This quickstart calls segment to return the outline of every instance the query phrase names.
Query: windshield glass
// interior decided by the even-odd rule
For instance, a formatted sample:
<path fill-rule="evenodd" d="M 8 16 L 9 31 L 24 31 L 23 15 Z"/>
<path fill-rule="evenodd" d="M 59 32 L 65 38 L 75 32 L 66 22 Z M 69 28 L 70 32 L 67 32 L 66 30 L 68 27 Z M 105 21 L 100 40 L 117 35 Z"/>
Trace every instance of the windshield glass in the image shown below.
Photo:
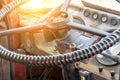
<path fill-rule="evenodd" d="M 120 11 L 120 6 L 119 2 L 118 2 L 115 0 L 91 0 L 93 1 L 89 0 L 82 0 L 96 5 L 107 8 L 109 8 L 113 10 L 115 10 Z"/>
<path fill-rule="evenodd" d="M 66 0 L 58 0 L 60 1 L 56 0 L 30 0 L 29 2 L 21 6 L 21 8 L 25 8 L 29 9 L 27 8 L 34 9 L 47 8 L 53 8 L 59 5 L 65 1 Z M 118 0 L 91 0 L 93 1 L 89 0 L 71 0 L 71 4 L 81 5 L 81 1 L 85 1 L 90 3 L 104 7 L 110 8 L 111 9 L 119 11 L 118 10 L 120 11 L 120 4 L 116 1 Z"/>

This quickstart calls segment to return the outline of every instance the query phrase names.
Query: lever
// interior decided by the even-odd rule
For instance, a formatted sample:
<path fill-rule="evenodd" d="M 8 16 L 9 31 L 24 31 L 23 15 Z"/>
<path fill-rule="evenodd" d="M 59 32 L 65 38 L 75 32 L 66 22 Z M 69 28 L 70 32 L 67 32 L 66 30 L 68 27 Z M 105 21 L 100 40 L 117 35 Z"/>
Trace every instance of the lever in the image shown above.
<path fill-rule="evenodd" d="M 108 35 L 110 35 L 110 33 L 104 31 L 94 28 L 87 26 L 74 22 L 70 21 L 72 22 L 68 22 L 67 25 L 75 29 L 84 31 L 94 34 L 104 37 Z"/>

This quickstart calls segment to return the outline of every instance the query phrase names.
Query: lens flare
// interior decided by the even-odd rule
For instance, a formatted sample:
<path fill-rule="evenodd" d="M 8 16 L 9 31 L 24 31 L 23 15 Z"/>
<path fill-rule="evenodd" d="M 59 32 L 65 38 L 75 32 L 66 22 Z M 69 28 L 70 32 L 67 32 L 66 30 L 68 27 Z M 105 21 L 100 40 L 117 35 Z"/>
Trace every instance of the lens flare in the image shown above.
<path fill-rule="evenodd" d="M 42 2 L 41 4 L 41 0 L 30 0 L 28 4 L 29 7 L 34 8 L 42 8 L 42 6 L 44 6 Z"/>
<path fill-rule="evenodd" d="M 23 5 L 22 4 L 22 8 L 27 8 L 25 7 L 34 9 L 47 8 L 53 8 L 57 6 L 63 2 L 65 0 L 58 0 L 60 1 L 54 0 L 29 0 L 29 2 Z"/>

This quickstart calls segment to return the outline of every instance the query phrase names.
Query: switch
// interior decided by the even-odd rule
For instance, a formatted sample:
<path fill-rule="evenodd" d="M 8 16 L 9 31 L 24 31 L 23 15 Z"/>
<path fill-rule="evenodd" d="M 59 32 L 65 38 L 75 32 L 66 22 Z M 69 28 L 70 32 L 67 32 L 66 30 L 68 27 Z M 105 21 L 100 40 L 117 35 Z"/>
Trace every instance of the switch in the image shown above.
<path fill-rule="evenodd" d="M 113 70 L 110 71 L 111 77 L 114 77 L 115 75 L 115 71 Z"/>
<path fill-rule="evenodd" d="M 103 72 L 103 67 L 101 66 L 100 65 L 98 69 L 100 73 Z"/>

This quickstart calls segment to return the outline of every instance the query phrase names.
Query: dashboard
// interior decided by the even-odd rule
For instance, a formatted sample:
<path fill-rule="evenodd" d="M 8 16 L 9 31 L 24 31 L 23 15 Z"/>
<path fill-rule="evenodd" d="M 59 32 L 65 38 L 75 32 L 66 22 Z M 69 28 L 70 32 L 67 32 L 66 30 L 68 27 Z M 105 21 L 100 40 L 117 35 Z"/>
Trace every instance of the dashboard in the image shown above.
<path fill-rule="evenodd" d="M 84 30 L 80 30 L 79 28 L 80 26 L 86 29 L 89 27 L 94 31 L 98 32 L 101 31 L 110 34 L 115 30 L 119 28 L 120 24 L 120 12 L 119 10 L 115 10 L 112 8 L 108 8 L 104 6 L 102 6 L 98 4 L 92 3 L 88 0 L 81 0 L 82 2 L 80 6 L 80 0 L 73 0 L 73 2 L 78 1 L 78 4 L 73 4 L 71 3 L 68 8 L 68 18 L 70 17 L 76 25 L 81 24 L 77 29 L 72 29 L 73 27 L 66 25 L 66 16 L 58 16 L 57 12 L 56 10 L 56 14 L 48 16 L 44 21 L 44 19 L 42 20 L 49 24 L 42 25 L 42 29 L 40 30 L 39 30 L 40 25 L 34 26 L 32 25 L 36 24 L 37 24 L 42 22 L 41 17 L 52 9 L 53 8 L 45 8 L 31 11 L 31 15 L 27 9 L 22 10 L 18 8 L 12 11 L 16 13 L 18 12 L 17 19 L 11 11 L 10 16 L 12 13 L 12 17 L 9 21 L 10 25 L 14 24 L 15 22 L 19 23 L 19 29 L 14 29 L 7 32 L 7 34 L 5 31 L 5 35 L 10 33 L 13 32 L 12 34 L 18 33 L 17 32 L 17 30 L 20 32 L 20 38 L 18 43 L 19 47 L 20 48 L 26 52 L 27 56 L 25 55 L 21 55 L 16 57 L 16 53 L 7 55 L 7 53 L 10 53 L 10 51 L 6 52 L 7 50 L 0 52 L 6 54 L 2 56 L 8 55 L 7 56 L 7 58 L 12 57 L 17 62 L 16 58 L 22 62 L 24 58 L 24 64 L 41 65 L 52 65 L 59 64 L 63 65 L 63 63 L 67 63 L 70 62 L 71 64 L 73 59 L 73 62 L 79 60 L 80 65 L 78 65 L 78 67 L 83 70 L 78 70 L 80 76 L 83 76 L 82 80 L 86 80 L 84 77 L 84 71 L 88 72 L 93 74 L 92 78 L 92 80 L 120 80 L 120 48 L 120 42 L 119 42 L 105 51 L 101 52 L 101 54 L 97 54 L 97 50 L 100 50 L 94 46 L 92 47 L 93 51 L 96 51 L 96 53 L 86 57 L 86 56 L 89 52 L 86 48 L 101 40 L 102 40 L 106 39 L 103 36 L 99 36 L 95 34 L 86 32 Z M 113 44 L 115 39 L 113 37 L 109 39 L 106 40 L 111 41 L 112 38 L 113 40 Z M 82 60 L 82 58 L 88 58 L 91 57 L 93 58 Z M 30 30 L 27 31 L 26 29 L 30 29 L 31 25 L 32 27 L 33 28 L 29 31 Z M 33 55 L 38 55 L 36 56 L 30 56 L 30 59 L 28 54 Z M 82 53 L 81 49 L 85 49 L 86 50 Z M 111 43 L 109 42 L 104 42 L 109 45 Z M 102 47 L 107 47 L 103 43 Z M 100 48 L 101 48 L 101 46 L 97 45 L 96 46 Z M 81 50 L 81 54 L 77 51 Z M 73 54 L 75 49 L 76 50 L 75 54 Z M 91 47 L 89 50 L 92 52 Z M 21 30 L 25 30 L 23 32 L 23 34 Z M 33 30 L 32 29 L 36 28 L 37 29 Z M 7 10 L 5 9 L 3 8 L 3 10 Z M 62 23 L 62 27 L 61 29 L 61 25 Z M 4 33 L 4 31 L 0 33 Z M 91 79 L 87 79 L 87 80 L 91 80 Z M 57 9 L 58 10 L 59 6 Z M 33 9 L 28 9 L 31 10 Z M 54 55 L 56 56 L 51 56 Z"/>
<path fill-rule="evenodd" d="M 79 5 L 73 4 L 71 4 L 68 9 L 68 14 L 73 16 L 73 21 L 81 24 L 95 28 L 106 32 L 111 33 L 118 28 L 119 28 L 120 24 L 120 18 L 119 11 L 113 10 L 109 8 L 104 7 L 97 5 L 91 3 L 86 1 L 87 0 L 82 0 L 83 5 L 77 4 Z M 80 67 L 84 69 L 89 71 L 94 74 L 94 76 L 93 80 L 119 80 L 120 71 L 120 64 L 116 62 L 115 61 L 108 58 L 109 57 L 105 57 L 102 55 L 97 55 L 91 59 L 87 60 L 87 64 L 86 65 L 86 61 L 82 63 L 81 62 L 79 67 Z M 37 49 L 35 48 L 41 49 L 45 51 L 50 54 L 52 53 L 56 54 L 53 49 L 56 44 L 54 41 L 47 43 L 43 37 L 43 32 L 40 31 L 39 33 L 35 33 L 33 37 L 35 38 L 35 45 L 33 49 Z M 80 31 L 76 32 L 76 30 L 74 33 L 74 30 L 72 34 L 71 32 L 71 37 L 66 40 L 66 42 L 75 42 L 75 43 L 79 40 L 79 43 L 77 44 L 86 43 L 83 45 L 90 44 L 90 46 L 93 42 L 100 38 L 100 37 L 93 34 L 86 33 L 86 36 L 89 36 L 90 38 L 81 36 L 82 37 L 78 38 L 78 36 L 82 35 L 78 33 Z M 108 54 L 118 56 L 120 56 L 119 52 L 120 52 L 119 48 L 120 46 L 120 42 L 117 43 L 117 44 L 106 51 L 103 52 L 108 52 Z M 35 15 L 35 18 L 27 18 L 27 19 L 22 21 L 20 25 L 23 26 L 23 23 L 25 27 L 27 22 L 28 23 L 27 25 L 33 24 L 37 22 L 34 21 L 36 21 L 40 18 L 37 16 L 38 17 L 37 19 Z M 29 35 L 28 33 L 26 37 L 25 35 L 27 34 L 22 34 L 24 35 L 23 40 L 25 46 L 29 43 L 29 44 L 34 41 L 29 42 L 30 40 Z M 103 71 L 101 72 L 99 71 L 99 67 L 101 66 L 103 67 Z M 114 72 L 115 74 L 114 78 L 111 77 L 111 73 Z M 96 38 L 92 39 L 94 38 L 91 39 L 91 35 L 92 36 Z M 27 51 L 31 52 L 33 51 L 29 50 Z M 30 22 L 30 19 L 34 19 L 32 20 Z M 48 34 L 48 33 L 49 32 L 45 33 Z M 30 47 L 26 48 L 29 49 L 29 48 Z M 37 55 L 42 55 L 40 54 L 39 54 Z M 43 45 L 41 46 L 39 45 Z M 47 38 L 48 40 L 48 37 Z M 32 44 L 31 45 L 32 47 Z M 44 45 L 44 48 L 43 46 Z M 46 47 L 47 46 L 49 47 Z"/>
<path fill-rule="evenodd" d="M 96 28 L 106 31 L 112 31 L 120 26 L 120 16 L 112 13 L 109 13 L 107 8 L 102 7 L 94 4 L 90 4 L 89 2 L 89 5 L 83 1 L 83 5 L 84 4 L 86 5 L 83 7 L 79 5 L 75 6 L 77 5 L 72 5 L 71 7 L 75 9 L 79 9 L 76 11 L 71 12 L 73 11 L 70 12 L 70 13 L 78 16 L 82 18 L 85 22 L 85 24 L 90 26 Z M 101 9 L 103 10 L 96 9 L 97 7 Z M 90 5 L 93 5 L 93 7 L 90 7 Z"/>
<path fill-rule="evenodd" d="M 82 3 L 84 3 L 80 5 L 80 3 L 76 4 L 71 4 L 68 9 L 68 14 L 72 16 L 73 16 L 73 20 L 74 22 L 82 24 L 97 29 L 110 33 L 118 28 L 119 28 L 120 24 L 120 16 L 119 11 L 115 10 L 105 7 L 102 6 L 98 4 L 94 4 L 92 3 L 88 0 L 82 0 Z M 99 80 L 97 79 L 104 80 L 119 80 L 120 72 L 120 65 L 119 63 L 114 61 L 114 60 L 109 59 L 108 57 L 104 57 L 103 55 L 98 55 L 88 60 L 87 61 L 87 64 L 85 64 L 86 62 L 80 63 L 81 64 L 80 67 L 84 69 L 89 71 L 94 74 L 94 79 L 92 80 Z M 34 50 L 39 52 L 39 49 L 43 49 L 42 50 L 47 52 L 47 55 L 52 53 L 56 54 L 53 49 L 55 48 L 56 44 L 54 41 L 47 43 L 46 42 L 43 36 L 45 34 L 41 31 L 38 32 L 40 33 L 36 33 L 33 35 L 34 39 L 32 42 L 30 38 L 31 35 L 29 34 L 23 34 L 23 40 L 22 42 L 28 52 L 32 52 L 33 55 L 34 51 Z M 89 36 L 89 37 L 90 38 L 81 36 L 79 39 L 78 36 L 82 35 L 78 33 L 73 31 L 73 33 L 71 33 L 71 37 L 67 39 L 66 38 L 66 42 L 75 42 L 75 44 L 78 40 L 82 41 L 77 44 L 79 44 L 84 43 L 88 45 L 89 44 L 91 45 L 93 42 L 100 38 L 100 36 L 95 37 L 97 36 L 96 35 L 87 33 L 84 35 Z M 30 19 L 30 17 L 23 20 L 21 20 L 20 25 L 23 26 L 34 24 L 38 21 L 39 21 L 39 17 L 41 17 L 41 15 L 37 14 L 38 15 L 34 17 L 34 14 Z M 103 51 L 111 55 L 120 56 L 120 52 L 119 47 L 120 47 L 120 43 L 119 41 L 116 45 L 105 51 Z M 33 50 L 28 50 L 31 49 L 27 46 L 28 44 L 29 42 L 29 46 L 33 46 L 34 45 Z M 102 66 L 104 70 L 101 72 L 99 71 L 99 67 Z M 112 71 L 113 71 L 115 75 L 113 79 L 111 76 Z M 91 36 L 96 38 L 91 38 Z M 32 45 L 33 42 L 36 43 Z M 40 55 L 42 54 L 38 54 L 36 55 Z M 45 33 L 48 34 L 48 33 L 49 32 Z M 43 52 L 42 56 L 44 54 Z M 48 36 L 47 39 L 49 38 Z M 40 46 L 41 45 L 43 46 Z"/>
<path fill-rule="evenodd" d="M 119 10 L 112 10 L 114 9 L 104 7 L 98 4 L 93 3 L 88 0 L 83 0 L 82 2 L 84 6 L 77 5 L 77 6 L 73 4 L 73 5 L 69 6 L 72 8 L 68 10 L 71 12 L 68 14 L 73 14 L 73 15 L 81 18 L 82 20 L 79 22 L 83 22 L 84 20 L 85 25 L 95 28 L 105 31 L 110 33 L 116 29 L 119 28 L 120 24 L 120 17 L 119 12 L 120 14 Z M 104 80 L 119 80 L 120 74 L 120 64 L 115 62 L 112 60 L 108 59 L 108 58 L 101 55 L 97 55 L 95 58 L 90 60 L 90 64 L 89 62 L 89 60 L 87 64 L 81 63 L 80 67 L 82 67 L 82 68 L 87 70 L 95 74 L 95 75 L 99 75 L 101 78 L 96 77 L 95 80 L 99 80 L 97 79 Z M 120 53 L 119 48 L 120 47 L 119 44 L 120 42 L 117 43 L 117 44 L 109 49 L 108 50 L 108 54 L 117 55 L 115 56 L 120 56 L 119 51 Z M 104 71 L 102 73 L 98 71 L 100 66 L 103 66 Z M 114 71 L 115 73 L 115 77 L 113 78 L 111 78 L 111 71 Z"/>

